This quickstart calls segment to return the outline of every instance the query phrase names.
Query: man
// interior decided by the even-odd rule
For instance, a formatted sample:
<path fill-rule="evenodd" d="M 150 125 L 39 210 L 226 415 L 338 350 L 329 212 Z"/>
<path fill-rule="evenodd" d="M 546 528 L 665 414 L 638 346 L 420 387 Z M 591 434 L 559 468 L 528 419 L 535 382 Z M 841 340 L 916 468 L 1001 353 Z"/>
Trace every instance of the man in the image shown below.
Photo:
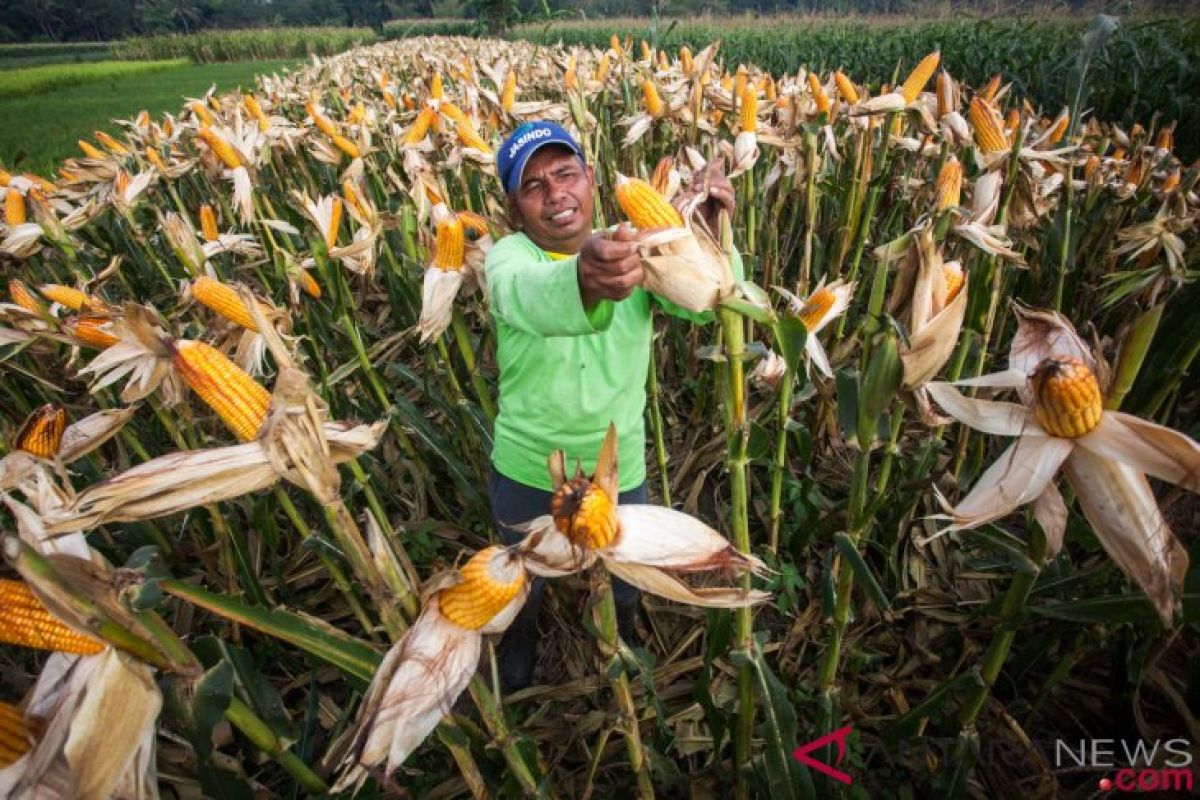
<path fill-rule="evenodd" d="M 610 419 L 617 428 L 621 504 L 645 503 L 645 388 L 652 334 L 651 296 L 641 286 L 643 275 L 634 230 L 624 222 L 612 231 L 592 232 L 594 172 L 574 138 L 556 123 L 542 121 L 523 124 L 506 141 L 497 154 L 497 170 L 507 195 L 508 214 L 516 232 L 500 240 L 487 255 L 485 270 L 491 311 L 496 323 L 499 396 L 489 490 L 494 521 L 504 542 L 513 543 L 523 536 L 514 527 L 549 512 L 552 489 L 546 458 L 554 449 L 564 449 L 569 470 L 578 459 L 590 474 Z M 537 618 L 545 581 L 535 580 L 526 604 L 501 643 L 500 676 L 508 690 L 517 690 L 530 684 L 536 656 Z M 734 192 L 717 158 L 709 171 L 710 197 L 703 212 L 714 228 L 719 210 L 734 211 Z M 639 594 L 633 586 L 613 580 L 620 632 L 627 638 L 633 632 Z M 691 313 L 657 297 L 656 301 L 669 313 L 700 322 L 712 320 L 713 312 Z M 742 279 L 741 259 L 735 254 L 732 266 L 737 279 Z"/>

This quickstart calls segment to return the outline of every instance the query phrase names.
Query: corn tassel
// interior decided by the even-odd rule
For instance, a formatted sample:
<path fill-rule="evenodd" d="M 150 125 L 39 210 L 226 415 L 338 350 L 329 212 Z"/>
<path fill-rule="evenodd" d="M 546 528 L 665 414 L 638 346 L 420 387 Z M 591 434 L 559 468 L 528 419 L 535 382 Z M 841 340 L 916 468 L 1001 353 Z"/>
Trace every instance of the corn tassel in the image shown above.
<path fill-rule="evenodd" d="M 1084 362 L 1072 357 L 1058 356 L 1044 360 L 1030 377 L 1029 381 L 1034 397 L 1034 414 L 1037 421 L 1049 435 L 1065 438 L 1076 438 L 1091 432 L 1100 422 L 1103 411 L 1103 404 L 1098 382 L 1093 372 Z"/>
<path fill-rule="evenodd" d="M 513 600 L 523 587 L 525 579 L 524 572 L 518 572 L 515 579 L 508 581 L 500 580 L 493 572 L 491 566 L 493 558 L 501 552 L 501 547 L 491 546 L 476 553 L 460 570 L 462 581 L 439 592 L 439 607 L 443 616 L 460 627 L 470 630 L 477 630 L 483 627 Z"/>
<path fill-rule="evenodd" d="M 638 229 L 671 228 L 683 227 L 683 221 L 678 211 L 645 180 L 618 175 L 616 187 L 616 199 L 622 211 Z"/>
<path fill-rule="evenodd" d="M 24 581 L 14 580 L 0 580 L 0 642 L 32 648 L 82 655 L 98 654 L 106 646 L 97 639 L 77 632 L 61 622 L 49 612 Z"/>
<path fill-rule="evenodd" d="M 265 421 L 271 398 L 269 392 L 219 351 L 202 341 L 185 341 L 174 342 L 173 364 L 182 378 L 242 441 L 251 441 L 256 438 Z"/>
<path fill-rule="evenodd" d="M 240 297 L 236 289 L 208 276 L 203 276 L 193 280 L 191 288 L 192 296 L 199 302 L 224 318 L 252 331 L 259 330 L 250 311 Z"/>

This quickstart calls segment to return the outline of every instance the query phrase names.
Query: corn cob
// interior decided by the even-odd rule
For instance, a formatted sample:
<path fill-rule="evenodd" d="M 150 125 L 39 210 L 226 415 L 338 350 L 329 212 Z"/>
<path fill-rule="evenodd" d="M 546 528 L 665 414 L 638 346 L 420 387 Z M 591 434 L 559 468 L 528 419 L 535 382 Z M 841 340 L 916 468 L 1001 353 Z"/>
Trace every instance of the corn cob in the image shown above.
<path fill-rule="evenodd" d="M 55 284 L 43 284 L 37 288 L 41 295 L 51 301 L 59 304 L 74 311 L 79 311 L 93 302 L 86 293 L 71 287 Z"/>
<path fill-rule="evenodd" d="M 569 59 L 567 68 L 564 77 L 564 84 L 566 89 L 570 90 L 574 90 L 578 88 L 577 72 L 576 65 L 576 58 L 573 54 Z"/>
<path fill-rule="evenodd" d="M 641 88 L 647 111 L 652 118 L 657 119 L 662 117 L 666 109 L 665 105 L 652 81 L 648 79 L 643 79 Z"/>
<path fill-rule="evenodd" d="M 8 188 L 5 201 L 5 221 L 9 227 L 13 227 L 23 224 L 27 221 L 27 213 L 25 199 L 21 192 L 15 188 Z"/>
<path fill-rule="evenodd" d="M 755 88 L 747 85 L 740 98 L 740 132 L 757 133 L 758 96 Z"/>
<path fill-rule="evenodd" d="M 481 236 L 486 235 L 489 231 L 489 227 L 486 218 L 477 212 L 469 211 L 459 211 L 457 215 L 463 226 L 464 230 L 472 233 L 476 236 Z"/>
<path fill-rule="evenodd" d="M 198 100 L 193 100 L 188 106 L 199 120 L 203 126 L 207 127 L 213 123 L 213 119 L 208 110 L 202 102 Z"/>
<path fill-rule="evenodd" d="M 611 49 L 618 54 L 622 52 L 622 49 L 620 40 L 616 33 L 610 34 L 610 40 L 609 44 Z"/>
<path fill-rule="evenodd" d="M 265 132 L 270 128 L 270 123 L 256 97 L 252 94 L 246 94 L 242 97 L 244 106 L 247 110 L 255 119 L 261 132 Z"/>
<path fill-rule="evenodd" d="M 1034 398 L 1034 415 L 1037 422 L 1049 435 L 1065 438 L 1077 438 L 1090 432 L 1100 423 L 1103 407 L 1099 386 L 1093 371 L 1081 360 L 1067 356 L 1056 356 L 1044 360 L 1029 378 Z"/>
<path fill-rule="evenodd" d="M 356 125 L 360 123 L 364 120 L 366 113 L 366 107 L 362 101 L 357 101 L 347 117 L 347 122 L 352 125 Z"/>
<path fill-rule="evenodd" d="M 1169 152 L 1173 150 L 1174 142 L 1174 126 L 1168 126 L 1161 129 L 1158 133 L 1156 141 L 1156 149 L 1163 150 Z"/>
<path fill-rule="evenodd" d="M 836 301 L 836 295 L 827 285 L 815 291 L 807 298 L 798 315 L 806 330 L 811 331 L 815 330 L 830 312 Z"/>
<path fill-rule="evenodd" d="M 206 203 L 201 205 L 199 213 L 202 233 L 206 241 L 211 242 L 219 240 L 219 230 L 215 212 L 212 206 Z"/>
<path fill-rule="evenodd" d="M 978 94 L 978 97 L 986 103 L 990 104 L 994 98 L 1000 86 L 1001 76 L 997 72 L 989 81 L 985 86 Z"/>
<path fill-rule="evenodd" d="M 155 148 L 148 147 L 146 151 L 146 159 L 165 177 L 167 174 L 167 166 Z"/>
<path fill-rule="evenodd" d="M 1020 124 L 1020 113 L 1016 108 L 1012 108 L 1008 112 L 1005 118 L 1004 127 L 1007 134 L 1007 140 L 1010 146 L 1014 144 Z"/>
<path fill-rule="evenodd" d="M 404 144 L 414 145 L 420 143 L 427 135 L 431 125 L 438 114 L 432 106 L 425 106 L 419 113 L 414 122 L 405 136 L 404 140 Z"/>
<path fill-rule="evenodd" d="M 346 137 L 339 134 L 335 134 L 330 137 L 335 146 L 343 153 L 353 158 L 360 158 L 361 152 L 357 144 Z"/>
<path fill-rule="evenodd" d="M 646 181 L 636 178 L 629 178 L 618 174 L 616 189 L 616 197 L 619 207 L 638 229 L 671 228 L 683 227 L 683 220 L 678 211 Z"/>
<path fill-rule="evenodd" d="M 604 490 L 584 477 L 576 477 L 561 486 L 552 497 L 551 510 L 557 529 L 577 546 L 592 549 L 598 549 L 610 546 L 615 542 L 620 530 L 613 501 Z"/>
<path fill-rule="evenodd" d="M 611 65 L 611 57 L 606 51 L 601 57 L 596 69 L 594 76 L 594 80 L 600 84 L 604 84 L 608 76 Z"/>
<path fill-rule="evenodd" d="M 12 178 L 12 174 L 6 170 L 0 167 L 0 187 L 6 187 L 10 182 Z"/>
<path fill-rule="evenodd" d="M 67 332 L 84 344 L 97 349 L 106 349 L 120 342 L 119 338 L 113 334 L 100 328 L 110 322 L 110 318 L 103 316 L 85 316 L 77 318 L 66 326 Z"/>
<path fill-rule="evenodd" d="M 0 580 L 0 642 L 34 648 L 81 655 L 90 655 L 101 651 L 106 645 L 93 637 L 78 633 L 61 622 L 49 612 L 24 581 L 14 580 Z"/>
<path fill-rule="evenodd" d="M 945 70 L 938 73 L 936 84 L 937 116 L 939 119 L 952 111 L 957 111 L 956 104 L 954 100 L 954 86 L 953 81 Z"/>
<path fill-rule="evenodd" d="M 916 100 L 933 74 L 940 62 L 940 53 L 935 51 L 924 57 L 912 71 L 902 86 L 901 92 L 907 104 Z"/>
<path fill-rule="evenodd" d="M 843 73 L 839 70 L 834 73 L 834 79 L 837 90 L 842 99 L 847 103 L 852 105 L 858 102 L 859 98 L 858 92 L 852 81 Z"/>
<path fill-rule="evenodd" d="M 748 80 L 748 72 L 744 65 L 739 64 L 732 89 L 734 98 L 741 98 L 745 90 Z"/>
<path fill-rule="evenodd" d="M 775 103 L 778 98 L 778 93 L 776 83 L 770 75 L 766 75 L 763 84 L 763 91 L 766 100 L 771 103 Z"/>
<path fill-rule="evenodd" d="M 14 763 L 30 749 L 37 737 L 37 731 L 27 724 L 21 711 L 18 707 L 0 701 L 0 771 Z"/>
<path fill-rule="evenodd" d="M 819 113 L 829 113 L 831 105 L 829 98 L 816 74 L 809 72 L 807 78 L 807 83 Z"/>
<path fill-rule="evenodd" d="M 953 301 L 961 290 L 965 283 L 965 274 L 958 262 L 952 261 L 942 263 L 942 276 L 945 282 L 947 291 L 945 302 L 947 305 Z"/>
<path fill-rule="evenodd" d="M 97 140 L 112 153 L 119 155 L 124 155 L 129 153 L 128 148 L 120 142 L 108 134 L 102 131 L 94 131 L 94 135 Z"/>
<path fill-rule="evenodd" d="M 490 546 L 473 555 L 460 570 L 462 581 L 442 590 L 438 596 L 439 608 L 444 617 L 455 624 L 469 630 L 478 630 L 484 626 L 515 598 L 524 586 L 525 576 L 523 569 L 519 568 L 513 574 L 504 574 L 503 556 L 501 547 Z"/>
<path fill-rule="evenodd" d="M 480 135 L 469 121 L 465 120 L 456 126 L 457 137 L 459 141 L 464 147 L 474 149 L 485 154 L 490 154 L 493 152 L 491 147 Z"/>
<path fill-rule="evenodd" d="M 652 52 L 650 46 L 645 40 L 641 40 L 640 45 L 641 55 L 641 59 L 648 62 L 652 57 Z"/>
<path fill-rule="evenodd" d="M 350 206 L 353 210 L 363 217 L 369 216 L 369 210 L 366 206 L 364 201 L 350 179 L 345 179 L 342 184 L 342 195 L 346 204 Z"/>
<path fill-rule="evenodd" d="M 210 128 L 203 128 L 197 133 L 200 137 L 209 147 L 216 156 L 231 170 L 243 166 L 241 158 L 231 145 L 218 133 Z"/>
<path fill-rule="evenodd" d="M 1001 121 L 996 111 L 985 101 L 980 97 L 975 97 L 970 104 L 969 115 L 974 134 L 975 140 L 981 151 L 986 154 L 1002 152 L 1008 149 L 1008 141 Z"/>
<path fill-rule="evenodd" d="M 1068 109 L 1064 108 L 1056 120 L 1047 135 L 1046 142 L 1051 145 L 1059 143 L 1067 131 L 1070 117 Z"/>
<path fill-rule="evenodd" d="M 1084 165 L 1083 173 L 1086 180 L 1090 180 L 1097 174 L 1101 164 L 1099 157 L 1093 153 L 1088 158 Z"/>
<path fill-rule="evenodd" d="M 242 441 L 252 441 L 257 435 L 265 421 L 271 398 L 269 392 L 219 351 L 204 342 L 184 340 L 174 343 L 173 364 L 182 378 Z"/>
<path fill-rule="evenodd" d="M 694 62 L 692 54 L 690 50 L 687 46 L 680 47 L 679 58 L 684 77 L 690 77 L 694 66 Z"/>
<path fill-rule="evenodd" d="M 87 158 L 99 160 L 105 160 L 108 156 L 90 143 L 84 140 L 78 140 L 77 145 Z"/>
<path fill-rule="evenodd" d="M 443 79 L 440 73 L 435 73 L 431 82 L 431 97 L 435 100 L 441 100 L 444 95 L 444 90 Z"/>
<path fill-rule="evenodd" d="M 465 247 L 465 238 L 463 224 L 457 215 L 452 215 L 438 223 L 436 232 L 435 251 L 433 266 L 446 271 L 456 271 L 461 269 L 464 263 Z"/>
<path fill-rule="evenodd" d="M 328 250 L 332 250 L 336 245 L 340 229 L 340 222 L 343 211 L 343 203 L 341 198 L 335 196 L 333 199 L 329 225 L 326 231 L 325 240 L 325 245 Z"/>
<path fill-rule="evenodd" d="M 941 212 L 958 206 L 960 202 L 963 172 L 961 163 L 952 155 L 945 163 L 939 173 L 936 181 L 937 197 L 936 211 Z"/>
<path fill-rule="evenodd" d="M 64 409 L 55 407 L 49 403 L 34 411 L 22 426 L 16 437 L 15 448 L 43 459 L 51 459 L 58 451 L 66 424 L 66 414 Z"/>
<path fill-rule="evenodd" d="M 664 156 L 657 164 L 652 174 L 650 182 L 652 187 L 656 192 L 665 197 L 670 179 L 670 174 L 675 165 L 675 159 L 670 156 Z"/>
<path fill-rule="evenodd" d="M 1161 190 L 1165 193 L 1169 193 L 1173 191 L 1179 186 L 1181 179 L 1181 168 L 1177 165 L 1164 179 L 1161 186 Z"/>
<path fill-rule="evenodd" d="M 1145 163 L 1143 159 L 1139 157 L 1132 160 L 1126 169 L 1124 177 L 1125 184 L 1136 187 L 1140 185 L 1145 171 Z"/>
<path fill-rule="evenodd" d="M 130 185 L 131 181 L 130 175 L 124 169 L 120 169 L 117 173 L 114 182 L 115 193 L 120 197 L 124 197 Z"/>
<path fill-rule="evenodd" d="M 505 79 L 501 95 L 501 106 L 505 112 L 511 112 L 515 101 L 516 91 L 516 75 L 514 71 L 510 69 Z"/>
<path fill-rule="evenodd" d="M 298 274 L 299 285 L 305 293 L 314 298 L 320 298 L 322 293 L 320 286 L 317 282 L 307 270 L 300 268 Z"/>
<path fill-rule="evenodd" d="M 191 287 L 192 296 L 199 302 L 226 319 L 252 331 L 259 330 L 250 311 L 240 297 L 236 289 L 226 284 L 207 276 L 202 276 L 193 280 Z"/>
<path fill-rule="evenodd" d="M 659 50 L 657 55 L 658 65 L 658 69 L 662 71 L 668 71 L 670 67 L 670 63 L 664 50 Z"/>
<path fill-rule="evenodd" d="M 457 105 L 449 101 L 444 101 L 440 106 L 439 110 L 446 118 L 452 120 L 457 124 L 467 121 L 467 115 Z"/>
<path fill-rule="evenodd" d="M 393 94 L 389 91 L 383 91 L 383 98 L 389 109 L 395 110 L 397 107 L 397 102 Z"/>
<path fill-rule="evenodd" d="M 13 279 L 9 281 L 8 290 L 11 301 L 18 306 L 31 313 L 36 314 L 43 314 L 44 310 L 41 303 L 26 285 L 18 279 Z"/>

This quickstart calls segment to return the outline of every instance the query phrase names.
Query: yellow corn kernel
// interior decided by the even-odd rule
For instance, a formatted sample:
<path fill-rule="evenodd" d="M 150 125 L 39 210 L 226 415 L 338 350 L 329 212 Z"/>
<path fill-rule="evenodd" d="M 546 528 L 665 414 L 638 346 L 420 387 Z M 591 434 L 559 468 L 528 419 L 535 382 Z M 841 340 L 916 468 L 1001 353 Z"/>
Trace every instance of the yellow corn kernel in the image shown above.
<path fill-rule="evenodd" d="M 578 88 L 577 72 L 576 67 L 576 57 L 572 54 L 569 58 L 567 68 L 565 72 L 564 80 L 565 88 L 569 90 L 574 90 Z"/>
<path fill-rule="evenodd" d="M 345 203 L 351 207 L 356 213 L 363 217 L 370 216 L 369 210 L 360 194 L 350 179 L 345 179 L 342 184 L 342 193 Z"/>
<path fill-rule="evenodd" d="M 1004 132 L 1004 127 L 996 111 L 980 97 L 974 97 L 970 105 L 969 115 L 976 143 L 983 153 L 988 154 L 1002 152 L 1008 149 L 1009 144 Z"/>
<path fill-rule="evenodd" d="M 0 167 L 0 187 L 6 187 L 12 179 L 12 174 L 6 170 Z"/>
<path fill-rule="evenodd" d="M 13 227 L 25 223 L 27 219 L 27 215 L 25 199 L 21 192 L 14 188 L 9 188 L 6 193 L 5 206 L 5 221 L 9 227 Z"/>
<path fill-rule="evenodd" d="M 85 140 L 78 140 L 77 144 L 86 157 L 92 159 L 101 160 L 108 159 L 107 155 Z"/>
<path fill-rule="evenodd" d="M 489 233 L 489 226 L 486 218 L 477 212 L 469 211 L 459 211 L 456 215 L 462 223 L 465 232 L 469 232 L 477 236 L 483 236 Z"/>
<path fill-rule="evenodd" d="M 102 131 L 94 131 L 94 135 L 97 140 L 112 153 L 120 155 L 128 154 L 128 148 L 110 135 Z"/>
<path fill-rule="evenodd" d="M 469 630 L 478 630 L 484 626 L 510 603 L 524 587 L 525 575 L 523 568 L 509 566 L 506 570 L 506 558 L 501 547 L 491 546 L 478 552 L 459 570 L 462 581 L 438 592 L 439 608 L 443 616 L 453 623 Z"/>
<path fill-rule="evenodd" d="M 457 215 L 452 215 L 438 223 L 436 234 L 434 259 L 433 266 L 446 271 L 456 271 L 462 268 L 465 255 L 465 236 L 463 224 Z"/>
<path fill-rule="evenodd" d="M 1034 400 L 1034 415 L 1037 422 L 1050 435 L 1065 438 L 1076 438 L 1087 434 L 1099 424 L 1104 409 L 1098 383 L 1092 370 L 1081 360 L 1068 356 L 1056 356 L 1044 360 L 1029 378 Z"/>
<path fill-rule="evenodd" d="M 210 128 L 203 128 L 197 133 L 200 137 L 209 147 L 216 156 L 230 169 L 234 169 L 243 166 L 241 158 L 231 145 L 218 133 Z"/>
<path fill-rule="evenodd" d="M 444 95 L 444 88 L 442 75 L 439 73 L 435 73 L 431 81 L 430 92 L 431 98 L 435 100 L 441 100 Z"/>
<path fill-rule="evenodd" d="M 551 499 L 551 512 L 557 528 L 576 546 L 591 549 L 598 549 L 610 546 L 616 541 L 620 529 L 614 502 L 603 489 L 584 477 L 577 477 L 559 487 Z"/>
<path fill-rule="evenodd" d="M 199 213 L 201 225 L 201 230 L 205 240 L 209 242 L 213 242 L 219 240 L 219 233 L 218 224 L 215 212 L 212 206 L 206 203 L 201 205 Z"/>
<path fill-rule="evenodd" d="M 265 132 L 269 129 L 270 123 L 256 97 L 252 94 L 245 94 L 243 97 L 243 103 L 246 109 L 257 122 L 260 131 Z"/>
<path fill-rule="evenodd" d="M 858 102 L 859 98 L 858 92 L 852 81 L 843 73 L 839 70 L 834 73 L 834 80 L 838 93 L 845 102 L 852 105 Z"/>
<path fill-rule="evenodd" d="M 64 409 L 55 407 L 51 404 L 46 404 L 34 411 L 22 426 L 16 437 L 15 448 L 43 459 L 51 459 L 58 451 L 66 424 L 66 414 Z"/>
<path fill-rule="evenodd" d="M 778 98 L 777 84 L 770 75 L 766 75 L 763 84 L 763 88 L 765 99 L 771 103 L 775 103 Z"/>
<path fill-rule="evenodd" d="M 684 223 L 678 211 L 659 193 L 647 182 L 638 178 L 629 178 L 618 174 L 616 189 L 616 201 L 623 212 L 637 228 L 644 230 L 659 228 L 674 228 L 683 227 Z"/>
<path fill-rule="evenodd" d="M 640 44 L 641 46 L 641 56 L 642 60 L 649 61 L 652 57 L 652 52 L 650 46 L 645 40 L 641 40 Z"/>
<path fill-rule="evenodd" d="M 813 331 L 821 324 L 834 306 L 836 299 L 835 293 L 829 287 L 822 287 L 809 296 L 797 315 L 808 331 Z"/>
<path fill-rule="evenodd" d="M 1012 107 L 1008 112 L 1005 118 L 1004 127 L 1007 133 L 1007 139 L 1010 146 L 1014 143 L 1020 123 L 1020 113 L 1018 109 Z"/>
<path fill-rule="evenodd" d="M 414 145 L 420 143 L 427 135 L 431 125 L 438 114 L 432 106 L 425 106 L 419 113 L 404 139 L 404 144 Z"/>
<path fill-rule="evenodd" d="M 36 297 L 24 283 L 18 279 L 13 279 L 9 281 L 8 287 L 9 297 L 14 304 L 33 314 L 42 314 L 44 310 L 41 304 Z"/>
<path fill-rule="evenodd" d="M 119 343 L 120 339 L 115 335 L 101 328 L 111 321 L 109 317 L 102 315 L 79 317 L 66 325 L 66 332 L 73 336 L 83 344 L 101 350 L 105 349 Z"/>
<path fill-rule="evenodd" d="M 957 111 L 956 104 L 954 100 L 954 86 L 953 81 L 947 72 L 943 70 L 938 75 L 936 83 L 937 115 L 939 119 L 952 111 Z"/>
<path fill-rule="evenodd" d="M 652 118 L 657 119 L 661 118 L 666 111 L 666 107 L 657 90 L 652 81 L 648 79 L 643 79 L 641 88 L 647 111 Z"/>
<path fill-rule="evenodd" d="M 208 276 L 202 276 L 192 281 L 191 289 L 192 296 L 203 305 L 226 319 L 252 331 L 259 330 L 250 311 L 234 288 Z"/>
<path fill-rule="evenodd" d="M 340 228 L 340 222 L 343 211 L 343 201 L 338 197 L 334 196 L 331 211 L 330 222 L 326 232 L 325 243 L 327 249 L 332 250 L 336 245 L 337 240 Z"/>
<path fill-rule="evenodd" d="M 942 276 L 945 282 L 947 292 L 945 302 L 947 305 L 953 301 L 961 290 L 965 283 L 965 274 L 958 262 L 952 261 L 942 263 Z"/>
<path fill-rule="evenodd" d="M 95 654 L 104 649 L 105 645 L 93 637 L 78 633 L 61 622 L 49 612 L 24 581 L 14 580 L 0 580 L 0 642 L 34 648 L 83 655 Z"/>
<path fill-rule="evenodd" d="M 222 353 L 206 343 L 186 340 L 174 343 L 173 364 L 184 381 L 213 410 L 241 441 L 250 441 L 256 438 L 266 418 L 270 403 L 270 393 Z"/>
<path fill-rule="evenodd" d="M 936 209 L 939 213 L 960 205 L 963 170 L 960 162 L 954 156 L 950 156 L 938 174 L 936 183 L 937 195 L 937 204 Z"/>
<path fill-rule="evenodd" d="M 506 112 L 511 112 L 515 101 L 517 84 L 515 72 L 510 69 L 505 79 L 501 95 L 501 107 Z"/>
<path fill-rule="evenodd" d="M 1056 144 L 1061 141 L 1067 130 L 1070 117 L 1068 108 L 1064 108 L 1055 121 L 1046 138 L 1046 142 L 1051 145 Z"/>
<path fill-rule="evenodd" d="M 21 710 L 17 707 L 7 703 L 0 702 L 0 770 L 7 768 L 26 754 L 39 736 L 39 732 L 34 725 L 27 723 Z"/>
<path fill-rule="evenodd" d="M 659 50 L 657 55 L 658 65 L 658 69 L 662 71 L 666 71 L 670 69 L 670 63 L 664 50 Z"/>
<path fill-rule="evenodd" d="M 466 114 L 456 105 L 449 101 L 444 101 L 440 106 L 439 110 L 445 117 L 457 123 L 461 123 L 467 120 Z"/>
<path fill-rule="evenodd" d="M 990 104 L 994 98 L 1000 86 L 1001 80 L 1001 76 L 998 72 L 989 81 L 984 88 L 980 90 L 977 96 L 985 102 Z"/>
<path fill-rule="evenodd" d="M 469 121 L 465 120 L 456 126 L 457 137 L 460 143 L 465 147 L 477 150 L 485 154 L 490 154 L 493 152 L 490 146 L 480 135 Z"/>
<path fill-rule="evenodd" d="M 206 127 L 213 124 L 213 118 L 204 104 L 198 100 L 193 100 L 188 106 L 200 122 L 202 126 Z"/>
<path fill-rule="evenodd" d="M 339 134 L 335 134 L 330 137 L 335 146 L 343 153 L 353 158 L 360 158 L 361 152 L 356 143 L 346 137 Z"/>
<path fill-rule="evenodd" d="M 37 288 L 41 295 L 48 299 L 74 311 L 78 311 L 91 304 L 90 298 L 83 292 L 75 288 L 56 284 L 43 284 Z"/>
<path fill-rule="evenodd" d="M 331 120 L 321 114 L 317 108 L 314 100 L 310 99 L 305 103 L 306 113 L 312 118 L 315 125 L 321 132 L 330 137 L 337 135 L 337 129 Z"/>
<path fill-rule="evenodd" d="M 622 49 L 620 40 L 616 33 L 612 33 L 610 36 L 610 47 L 614 52 L 618 53 L 622 52 Z"/>
<path fill-rule="evenodd" d="M 809 72 L 807 78 L 807 83 L 816 105 L 818 113 L 829 113 L 831 104 L 829 98 L 816 74 Z"/>
<path fill-rule="evenodd" d="M 925 56 L 913 70 L 902 86 L 901 92 L 907 104 L 916 100 L 940 63 L 940 53 L 936 51 Z"/>
<path fill-rule="evenodd" d="M 740 132 L 757 133 L 758 96 L 756 90 L 753 86 L 747 85 L 740 98 Z"/>

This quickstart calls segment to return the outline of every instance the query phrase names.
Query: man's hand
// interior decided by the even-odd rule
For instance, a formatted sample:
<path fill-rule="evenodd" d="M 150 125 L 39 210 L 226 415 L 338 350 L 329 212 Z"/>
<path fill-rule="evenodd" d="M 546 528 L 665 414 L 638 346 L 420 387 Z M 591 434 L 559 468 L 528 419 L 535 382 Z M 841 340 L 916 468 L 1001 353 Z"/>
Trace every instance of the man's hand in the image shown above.
<path fill-rule="evenodd" d="M 633 229 L 625 223 L 621 223 L 611 235 L 604 232 L 592 234 L 585 241 L 578 256 L 578 278 L 581 296 L 584 306 L 589 308 L 601 299 L 623 300 L 643 281 L 643 269 L 636 248 L 637 237 Z"/>
<path fill-rule="evenodd" d="M 717 234 L 720 210 L 724 209 L 732 220 L 736 209 L 735 191 L 725 172 L 724 156 L 717 156 L 708 162 L 703 172 L 698 178 L 701 186 L 707 185 L 708 197 L 700 208 L 701 215 L 712 233 Z"/>

